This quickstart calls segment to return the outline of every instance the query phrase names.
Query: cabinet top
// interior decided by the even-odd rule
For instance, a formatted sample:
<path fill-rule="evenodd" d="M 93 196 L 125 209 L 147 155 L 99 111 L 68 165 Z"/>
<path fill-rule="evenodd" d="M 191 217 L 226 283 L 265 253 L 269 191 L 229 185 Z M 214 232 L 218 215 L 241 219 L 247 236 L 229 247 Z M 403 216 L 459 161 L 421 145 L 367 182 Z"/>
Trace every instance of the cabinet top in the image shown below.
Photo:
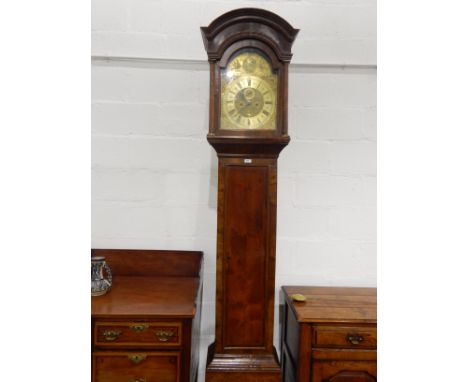
<path fill-rule="evenodd" d="M 336 323 L 377 323 L 377 292 L 376 288 L 327 287 L 301 286 L 283 286 L 282 288 L 286 301 L 290 306 L 299 322 Z M 306 297 L 306 301 L 302 302 L 293 301 L 291 297 L 294 294 L 301 294 Z"/>
<path fill-rule="evenodd" d="M 203 258 L 203 253 L 199 251 L 112 249 L 91 249 L 92 256 L 104 256 L 112 272 L 113 278 L 112 287 L 106 295 L 91 297 L 91 313 L 93 318 L 190 318 L 194 317 L 196 310 L 196 300 L 201 285 Z"/>
<path fill-rule="evenodd" d="M 111 290 L 106 294 L 102 296 L 92 297 L 91 306 L 91 313 L 93 318 L 105 318 L 109 319 L 116 318 L 190 318 L 194 317 L 196 310 L 195 304 L 200 280 L 198 277 L 166 277 L 118 276 L 114 278 Z"/>

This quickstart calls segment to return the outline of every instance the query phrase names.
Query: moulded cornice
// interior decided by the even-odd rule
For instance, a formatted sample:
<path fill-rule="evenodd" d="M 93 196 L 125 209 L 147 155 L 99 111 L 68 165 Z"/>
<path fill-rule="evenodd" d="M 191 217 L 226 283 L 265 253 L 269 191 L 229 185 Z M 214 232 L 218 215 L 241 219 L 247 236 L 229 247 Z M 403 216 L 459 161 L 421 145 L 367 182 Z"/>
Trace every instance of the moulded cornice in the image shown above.
<path fill-rule="evenodd" d="M 292 56 L 291 49 L 292 44 L 299 30 L 294 28 L 285 20 L 279 16 L 267 10 L 255 8 L 241 8 L 225 13 L 213 21 L 209 26 L 201 28 L 204 44 L 210 61 L 220 60 L 224 52 L 229 46 L 240 40 L 251 39 L 256 39 L 263 42 L 271 47 L 275 52 L 280 60 L 289 62 Z"/>

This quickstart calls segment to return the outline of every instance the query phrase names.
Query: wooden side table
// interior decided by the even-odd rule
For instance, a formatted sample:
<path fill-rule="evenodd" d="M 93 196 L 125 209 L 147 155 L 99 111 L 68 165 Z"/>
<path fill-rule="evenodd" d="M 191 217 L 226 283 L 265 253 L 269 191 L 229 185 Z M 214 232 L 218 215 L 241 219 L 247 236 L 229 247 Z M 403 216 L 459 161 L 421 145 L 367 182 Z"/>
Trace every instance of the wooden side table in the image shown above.
<path fill-rule="evenodd" d="M 284 301 L 281 345 L 283 382 L 373 382 L 377 380 L 377 341 L 376 288 L 352 288 L 289 286 L 283 286 L 282 291 Z M 290 297 L 295 294 L 303 294 L 306 298 L 305 302 L 296 302 Z"/>
<path fill-rule="evenodd" d="M 192 382 L 197 380 L 199 335 L 200 329 L 202 286 L 201 278 L 202 262 L 202 252 L 142 250 L 115 250 L 97 249 L 92 251 L 93 256 L 104 256 L 113 273 L 113 284 L 111 290 L 105 295 L 92 298 L 92 382 Z"/>

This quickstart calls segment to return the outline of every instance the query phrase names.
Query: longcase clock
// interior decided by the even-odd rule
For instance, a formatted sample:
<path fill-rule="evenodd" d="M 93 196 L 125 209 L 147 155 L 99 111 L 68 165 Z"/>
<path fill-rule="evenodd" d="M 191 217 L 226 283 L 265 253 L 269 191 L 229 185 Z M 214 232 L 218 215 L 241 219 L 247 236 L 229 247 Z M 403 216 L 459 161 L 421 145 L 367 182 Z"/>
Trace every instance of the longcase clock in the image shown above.
<path fill-rule="evenodd" d="M 216 292 L 216 339 L 208 350 L 206 382 L 255 381 L 279 382 L 281 378 L 279 362 L 273 343 L 275 276 L 277 178 L 277 160 L 280 152 L 289 142 L 287 126 L 288 66 L 292 56 L 291 47 L 298 31 L 276 14 L 260 9 L 245 8 L 232 11 L 217 18 L 207 27 L 201 27 L 204 44 L 210 65 L 210 104 L 208 141 L 218 154 L 218 198 Z"/>

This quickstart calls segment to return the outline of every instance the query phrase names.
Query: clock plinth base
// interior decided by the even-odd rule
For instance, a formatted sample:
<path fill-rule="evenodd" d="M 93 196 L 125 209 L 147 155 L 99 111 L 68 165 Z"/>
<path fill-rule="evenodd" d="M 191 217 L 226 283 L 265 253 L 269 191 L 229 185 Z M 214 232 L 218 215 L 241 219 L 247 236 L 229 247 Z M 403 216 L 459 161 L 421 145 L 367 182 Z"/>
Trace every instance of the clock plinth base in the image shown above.
<path fill-rule="evenodd" d="M 281 382 L 281 370 L 275 348 L 273 354 L 216 354 L 214 351 L 215 345 L 214 343 L 209 346 L 206 372 L 205 377 L 205 382 L 239 382 L 237 381 L 248 382 L 252 381 L 261 382 Z"/>

